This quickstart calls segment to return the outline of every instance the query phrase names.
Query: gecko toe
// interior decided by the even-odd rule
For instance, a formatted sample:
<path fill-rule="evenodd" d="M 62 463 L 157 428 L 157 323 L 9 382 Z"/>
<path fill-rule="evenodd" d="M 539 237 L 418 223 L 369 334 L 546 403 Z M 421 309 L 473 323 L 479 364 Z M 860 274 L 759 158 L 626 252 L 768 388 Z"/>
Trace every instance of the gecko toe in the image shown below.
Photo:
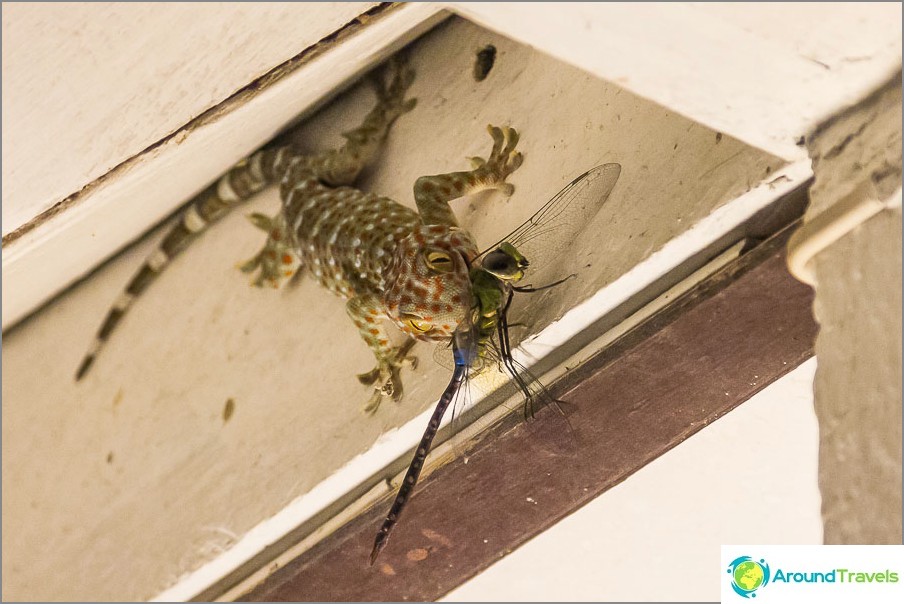
<path fill-rule="evenodd" d="M 380 375 L 379 367 L 377 367 L 372 370 L 368 372 L 360 374 L 356 376 L 360 383 L 367 385 L 372 385 L 376 382 Z"/>
<path fill-rule="evenodd" d="M 379 390 L 375 390 L 373 394 L 369 400 L 362 409 L 365 413 L 369 415 L 373 415 L 378 409 L 382 401 L 383 395 Z"/>

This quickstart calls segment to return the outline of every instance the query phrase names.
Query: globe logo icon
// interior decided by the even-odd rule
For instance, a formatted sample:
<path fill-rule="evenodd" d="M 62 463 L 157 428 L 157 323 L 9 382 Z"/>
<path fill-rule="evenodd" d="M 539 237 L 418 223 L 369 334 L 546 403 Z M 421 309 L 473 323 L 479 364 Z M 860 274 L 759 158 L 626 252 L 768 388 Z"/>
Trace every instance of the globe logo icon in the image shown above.
<path fill-rule="evenodd" d="M 746 598 L 756 597 L 755 591 L 769 583 L 770 575 L 769 565 L 762 559 L 757 561 L 748 556 L 741 556 L 732 561 L 726 572 L 731 576 L 732 588 L 739 595 Z"/>

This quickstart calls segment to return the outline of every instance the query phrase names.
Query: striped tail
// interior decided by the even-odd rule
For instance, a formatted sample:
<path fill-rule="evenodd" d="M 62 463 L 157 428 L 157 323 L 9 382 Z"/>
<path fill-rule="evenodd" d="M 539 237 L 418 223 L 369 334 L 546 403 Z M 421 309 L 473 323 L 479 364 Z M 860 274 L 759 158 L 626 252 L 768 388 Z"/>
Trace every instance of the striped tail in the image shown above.
<path fill-rule="evenodd" d="M 109 311 L 92 345 L 80 365 L 76 374 L 76 382 L 88 372 L 100 350 L 127 311 L 141 293 L 145 291 L 175 256 L 188 247 L 207 227 L 220 219 L 241 201 L 246 200 L 282 175 L 289 163 L 292 153 L 288 147 L 277 147 L 258 151 L 235 166 L 214 183 L 193 198 L 178 224 L 169 231 L 157 249 L 148 257 Z"/>

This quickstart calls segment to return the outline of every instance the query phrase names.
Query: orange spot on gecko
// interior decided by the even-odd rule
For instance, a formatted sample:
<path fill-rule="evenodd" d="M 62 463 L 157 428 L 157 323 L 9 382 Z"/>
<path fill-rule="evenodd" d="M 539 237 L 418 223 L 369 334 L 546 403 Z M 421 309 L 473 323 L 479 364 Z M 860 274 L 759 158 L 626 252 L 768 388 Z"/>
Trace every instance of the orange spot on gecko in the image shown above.
<path fill-rule="evenodd" d="M 395 576 L 396 574 L 392 566 L 386 563 L 385 563 L 380 566 L 380 572 L 388 576 Z"/>
<path fill-rule="evenodd" d="M 421 548 L 414 548 L 416 549 L 409 550 L 406 554 L 406 558 L 411 561 L 419 561 L 423 560 L 427 558 L 429 554 L 428 550 Z"/>
<path fill-rule="evenodd" d="M 277 241 L 277 242 L 281 240 L 281 233 L 277 230 L 275 229 L 270 232 L 270 238 L 275 241 Z"/>
<path fill-rule="evenodd" d="M 290 264 L 294 261 L 293 260 L 292 256 L 289 254 L 284 254 L 282 257 L 282 262 L 285 264 Z"/>
<path fill-rule="evenodd" d="M 437 542 L 447 547 L 451 547 L 453 545 L 451 540 L 439 533 L 430 529 L 425 528 L 421 530 L 421 533 L 428 539 L 434 542 Z"/>
<path fill-rule="evenodd" d="M 380 331 L 377 329 L 371 329 L 370 328 L 369 333 L 375 336 L 379 335 Z"/>
<path fill-rule="evenodd" d="M 379 339 L 378 342 L 380 346 L 387 346 L 389 343 L 389 341 L 385 339 Z"/>
<path fill-rule="evenodd" d="M 285 277 L 289 277 L 293 276 L 294 272 L 290 270 L 286 270 L 283 274 Z"/>
<path fill-rule="evenodd" d="M 378 314 L 378 310 L 374 309 L 370 309 L 368 312 L 372 315 L 376 315 Z"/>
<path fill-rule="evenodd" d="M 446 324 L 442 324 L 442 329 L 446 332 L 452 331 L 450 325 Z"/>
<path fill-rule="evenodd" d="M 438 304 L 433 304 L 431 307 L 431 311 L 435 314 L 437 314 L 441 312 L 441 306 Z"/>

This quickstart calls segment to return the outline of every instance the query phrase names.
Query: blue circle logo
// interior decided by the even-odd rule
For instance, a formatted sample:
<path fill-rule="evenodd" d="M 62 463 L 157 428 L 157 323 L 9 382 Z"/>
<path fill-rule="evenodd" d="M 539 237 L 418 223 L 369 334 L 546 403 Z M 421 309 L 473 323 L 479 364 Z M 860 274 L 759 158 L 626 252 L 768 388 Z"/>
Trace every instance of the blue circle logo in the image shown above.
<path fill-rule="evenodd" d="M 738 595 L 747 598 L 756 597 L 756 591 L 768 584 L 770 577 L 769 565 L 762 559 L 756 561 L 748 556 L 741 556 L 732 561 L 726 572 L 730 575 L 733 589 Z"/>

